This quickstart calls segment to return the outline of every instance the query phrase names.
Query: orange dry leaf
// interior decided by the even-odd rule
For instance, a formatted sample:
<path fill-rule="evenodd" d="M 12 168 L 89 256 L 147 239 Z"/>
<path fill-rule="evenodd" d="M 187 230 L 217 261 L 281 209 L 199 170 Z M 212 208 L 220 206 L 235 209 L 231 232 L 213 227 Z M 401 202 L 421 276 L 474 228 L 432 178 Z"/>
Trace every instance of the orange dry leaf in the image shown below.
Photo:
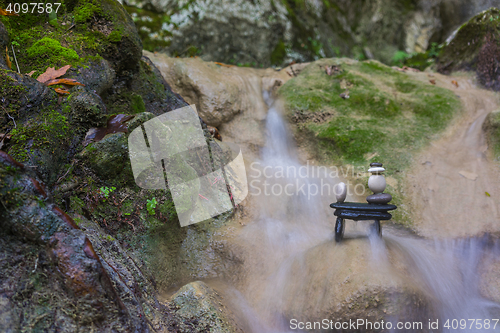
<path fill-rule="evenodd" d="M 67 70 L 72 66 L 70 65 L 66 65 L 57 70 L 56 71 L 54 67 L 48 67 L 47 70 L 38 77 L 37 80 L 38 81 L 42 83 L 46 83 L 46 82 L 57 78 L 65 74 Z"/>
<path fill-rule="evenodd" d="M 12 67 L 12 64 L 9 57 L 8 53 L 8 49 L 6 45 L 6 62 L 9 69 L 13 68 Z"/>
<path fill-rule="evenodd" d="M 213 62 L 216 64 L 220 66 L 227 67 L 235 67 L 234 65 L 230 65 L 218 62 Z"/>
<path fill-rule="evenodd" d="M 18 14 L 12 11 L 10 13 L 7 11 L 1 8 L 0 9 L 0 15 L 5 16 L 19 16 Z"/>
<path fill-rule="evenodd" d="M 453 80 L 450 82 L 458 88 L 459 86 L 457 81 L 455 80 Z"/>
<path fill-rule="evenodd" d="M 80 86 L 84 86 L 85 85 L 79 82 L 74 79 L 54 79 L 47 82 L 46 81 L 46 85 L 51 86 L 49 85 L 63 84 L 71 86 L 80 85 Z"/>
<path fill-rule="evenodd" d="M 433 80 L 429 80 L 430 83 L 434 85 L 436 84 L 436 80 L 432 79 Z"/>
<path fill-rule="evenodd" d="M 70 94 L 70 92 L 64 89 L 58 88 L 55 89 L 56 93 L 57 93 L 61 95 L 65 95 Z"/>
<path fill-rule="evenodd" d="M 27 75 L 31 77 L 35 72 L 35 70 L 32 70 L 32 71 L 26 74 Z"/>

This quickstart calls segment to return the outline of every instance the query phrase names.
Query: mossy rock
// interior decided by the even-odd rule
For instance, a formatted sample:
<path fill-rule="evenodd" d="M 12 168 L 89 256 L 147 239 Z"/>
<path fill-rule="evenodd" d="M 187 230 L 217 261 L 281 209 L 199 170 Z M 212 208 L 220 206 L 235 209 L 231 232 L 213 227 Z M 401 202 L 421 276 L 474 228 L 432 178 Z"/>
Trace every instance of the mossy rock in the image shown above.
<path fill-rule="evenodd" d="M 489 145 L 493 148 L 492 149 L 493 153 L 496 159 L 500 161 L 500 109 L 492 112 L 487 116 L 483 125 L 483 130 L 486 132 Z"/>
<path fill-rule="evenodd" d="M 460 110 L 460 102 L 451 91 L 433 86 L 414 79 L 408 74 L 399 72 L 376 61 L 359 62 L 343 59 L 324 59 L 310 64 L 299 76 L 289 81 L 278 91 L 285 100 L 289 116 L 298 124 L 297 128 L 305 134 L 311 134 L 322 159 L 360 166 L 373 162 L 373 158 L 383 161 L 392 169 L 401 170 L 411 162 L 412 154 L 428 142 L 431 137 L 446 126 L 456 112 Z M 336 74 L 330 76 L 325 73 L 325 66 L 337 65 L 340 69 Z M 339 95 L 349 90 L 349 98 L 343 99 Z"/>
<path fill-rule="evenodd" d="M 448 73 L 459 70 L 471 70 L 476 72 L 479 80 L 485 87 L 500 91 L 500 75 L 497 64 L 500 60 L 500 10 L 496 8 L 491 8 L 476 15 L 460 27 L 451 41 L 443 47 L 438 57 L 437 64 L 438 71 L 442 73 Z"/>
<path fill-rule="evenodd" d="M 102 95 L 106 103 L 109 113 L 128 113 L 132 114 L 139 113 L 146 111 L 157 116 L 169 111 L 171 111 L 188 105 L 180 95 L 174 93 L 159 71 L 149 58 L 143 56 L 139 62 L 139 69 L 135 78 L 126 85 L 116 85 L 107 93 Z"/>
<path fill-rule="evenodd" d="M 119 183 L 133 183 L 134 179 L 128 154 L 128 141 L 125 133 L 116 133 L 105 136 L 101 141 L 92 143 L 87 146 L 81 154 L 81 156 L 86 163 L 88 167 L 92 169 L 100 179 L 110 184 Z"/>
<path fill-rule="evenodd" d="M 71 114 L 72 122 L 76 124 L 80 124 L 81 127 L 85 128 L 105 126 L 107 117 L 106 116 L 106 108 L 101 98 L 96 94 L 83 87 L 75 87 L 72 94 L 68 97 L 68 101 L 71 108 Z"/>
<path fill-rule="evenodd" d="M 142 43 L 132 20 L 121 4 L 114 0 L 82 0 L 66 2 L 59 7 L 56 16 L 36 13 L 14 17 L 7 17 L 3 16 L 0 20 L 5 26 L 15 46 L 18 61 L 21 71 L 25 73 L 35 70 L 38 76 L 48 67 L 58 67 L 69 64 L 74 67 L 87 65 L 89 61 L 105 58 L 110 62 L 115 70 L 126 75 L 131 75 L 128 71 L 137 69 L 138 60 L 140 59 L 142 50 Z M 0 7 L 6 8 L 8 1 L 0 1 Z"/>
<path fill-rule="evenodd" d="M 203 332 L 212 331 L 224 333 L 234 333 L 243 331 L 236 325 L 235 319 L 228 308 L 222 306 L 223 299 L 219 294 L 203 282 L 199 281 L 195 281 L 184 286 L 175 294 L 173 295 L 171 305 L 175 308 L 174 316 L 177 320 L 180 326 L 181 331 L 189 330 L 191 332 Z"/>

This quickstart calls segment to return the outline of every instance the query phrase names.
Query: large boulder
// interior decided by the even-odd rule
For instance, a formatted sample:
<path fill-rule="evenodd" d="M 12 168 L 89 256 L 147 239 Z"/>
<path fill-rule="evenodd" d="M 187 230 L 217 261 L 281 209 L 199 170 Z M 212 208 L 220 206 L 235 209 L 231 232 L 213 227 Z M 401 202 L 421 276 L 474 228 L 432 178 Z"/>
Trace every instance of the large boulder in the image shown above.
<path fill-rule="evenodd" d="M 173 90 L 183 96 L 188 103 L 195 104 L 200 117 L 209 125 L 218 126 L 231 120 L 236 115 L 246 110 L 265 110 L 265 104 L 261 97 L 255 100 L 251 94 L 251 88 L 256 88 L 260 96 L 261 75 L 251 69 L 243 70 L 236 68 L 222 67 L 212 62 L 206 62 L 198 58 L 172 58 L 162 54 L 144 51 L 145 55 L 156 65 L 167 82 L 171 85 Z"/>
<path fill-rule="evenodd" d="M 500 73 L 498 63 L 500 60 L 500 53 L 498 27 L 500 20 L 500 10 L 496 8 L 490 8 L 490 9 L 480 13 L 461 26 L 451 40 L 441 51 L 438 57 L 437 66 L 438 71 L 444 73 L 448 73 L 459 70 L 471 70 L 476 72 L 479 82 L 486 87 L 496 90 L 500 90 Z"/>

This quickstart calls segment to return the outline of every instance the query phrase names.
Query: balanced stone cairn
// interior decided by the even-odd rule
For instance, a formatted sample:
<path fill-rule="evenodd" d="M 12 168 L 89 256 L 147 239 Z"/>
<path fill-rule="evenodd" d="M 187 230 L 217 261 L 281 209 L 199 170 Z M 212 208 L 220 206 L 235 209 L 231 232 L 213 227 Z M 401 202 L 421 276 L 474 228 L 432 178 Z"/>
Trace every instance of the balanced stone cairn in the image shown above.
<path fill-rule="evenodd" d="M 368 186 L 374 194 L 370 195 L 366 198 L 367 202 L 371 204 L 386 204 L 392 200 L 392 195 L 382 192 L 386 189 L 386 181 L 382 173 L 386 170 L 382 167 L 382 163 L 374 163 L 376 162 L 370 164 L 370 169 L 367 170 L 372 174 L 369 178 L 368 182 Z"/>

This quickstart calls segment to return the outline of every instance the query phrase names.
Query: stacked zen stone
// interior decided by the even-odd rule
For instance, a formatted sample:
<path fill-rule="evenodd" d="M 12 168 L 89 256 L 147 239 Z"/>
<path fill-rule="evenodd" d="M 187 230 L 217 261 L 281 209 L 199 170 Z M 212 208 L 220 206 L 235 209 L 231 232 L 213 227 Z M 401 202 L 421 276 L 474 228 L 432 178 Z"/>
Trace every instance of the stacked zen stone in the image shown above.
<path fill-rule="evenodd" d="M 382 167 L 382 163 L 371 163 L 368 171 L 372 174 L 369 178 L 368 183 L 368 187 L 375 193 L 366 197 L 367 202 L 373 204 L 386 204 L 392 200 L 391 194 L 383 193 L 386 187 L 386 181 L 382 173 L 386 170 Z"/>

